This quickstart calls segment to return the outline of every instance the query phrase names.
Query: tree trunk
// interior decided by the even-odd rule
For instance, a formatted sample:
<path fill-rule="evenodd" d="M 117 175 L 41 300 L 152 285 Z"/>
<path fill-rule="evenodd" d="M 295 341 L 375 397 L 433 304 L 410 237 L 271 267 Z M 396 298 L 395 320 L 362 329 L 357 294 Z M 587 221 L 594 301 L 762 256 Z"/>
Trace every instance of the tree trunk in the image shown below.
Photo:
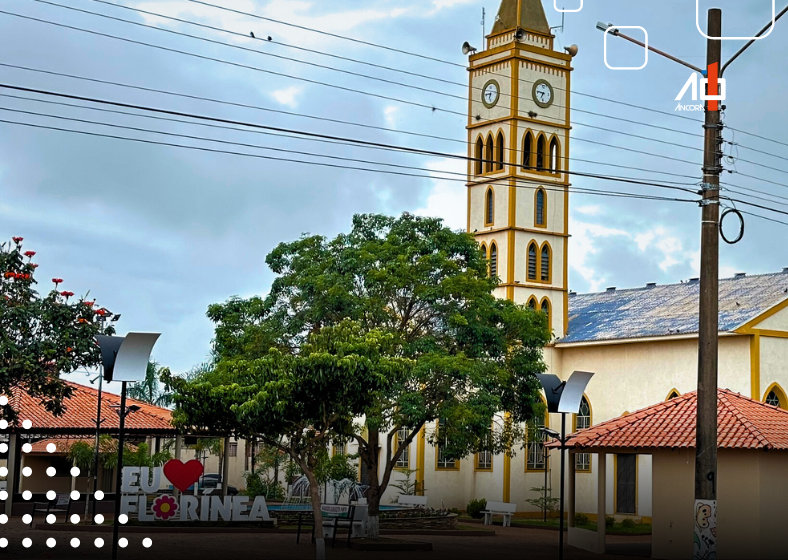
<path fill-rule="evenodd" d="M 323 535 L 323 521 L 322 512 L 320 508 L 321 504 L 319 490 L 319 486 L 312 470 L 307 467 L 306 462 L 301 462 L 300 466 L 308 480 L 310 484 L 310 495 L 315 526 L 316 560 L 325 560 L 325 541 Z"/>
<path fill-rule="evenodd" d="M 229 475 L 229 457 L 230 437 L 228 436 L 224 438 L 222 454 L 224 459 L 220 470 L 220 474 L 222 482 L 221 494 L 222 498 L 226 497 L 228 493 Z"/>
<path fill-rule="evenodd" d="M 379 509 L 383 488 L 379 485 L 378 466 L 379 431 L 375 429 L 368 429 L 368 446 L 366 452 L 361 456 L 368 468 L 368 482 L 369 488 L 367 496 L 368 498 L 368 512 L 366 532 L 367 537 L 373 539 L 379 538 Z"/>

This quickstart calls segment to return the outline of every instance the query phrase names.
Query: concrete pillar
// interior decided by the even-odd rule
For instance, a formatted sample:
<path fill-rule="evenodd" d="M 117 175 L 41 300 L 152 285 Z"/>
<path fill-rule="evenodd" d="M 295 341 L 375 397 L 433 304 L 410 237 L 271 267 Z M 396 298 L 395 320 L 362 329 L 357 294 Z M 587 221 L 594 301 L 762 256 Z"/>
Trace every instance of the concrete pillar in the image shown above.
<path fill-rule="evenodd" d="M 18 443 L 18 435 L 12 432 L 9 436 L 9 448 L 7 460 L 7 467 L 8 471 L 7 480 L 7 491 L 9 495 L 5 503 L 5 508 L 4 513 L 11 518 L 13 503 L 13 497 L 17 490 L 14 483 L 17 479 L 17 458 L 19 454 Z"/>
<path fill-rule="evenodd" d="M 605 523 L 606 511 L 606 482 L 607 478 L 606 471 L 606 453 L 598 453 L 598 464 L 597 468 L 598 478 L 597 488 L 598 500 L 597 538 L 598 552 L 605 553 L 606 548 L 605 544 L 606 534 L 606 527 Z"/>
<path fill-rule="evenodd" d="M 568 464 L 567 498 L 568 504 L 567 510 L 568 520 L 568 527 L 575 527 L 576 487 L 575 453 L 570 451 L 567 458 Z"/>

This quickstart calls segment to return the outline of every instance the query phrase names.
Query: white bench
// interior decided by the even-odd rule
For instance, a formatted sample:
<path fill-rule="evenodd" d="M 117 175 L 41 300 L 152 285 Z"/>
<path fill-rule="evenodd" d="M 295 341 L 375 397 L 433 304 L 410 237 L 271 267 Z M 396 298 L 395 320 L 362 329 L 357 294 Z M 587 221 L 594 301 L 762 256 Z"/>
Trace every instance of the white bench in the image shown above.
<path fill-rule="evenodd" d="M 397 504 L 400 505 L 414 507 L 426 507 L 428 498 L 427 496 L 405 495 L 399 495 L 398 497 Z"/>
<path fill-rule="evenodd" d="M 506 527 L 511 526 L 511 520 L 512 514 L 516 512 L 516 504 L 501 502 L 492 502 L 488 501 L 486 505 L 487 509 L 481 512 L 484 514 L 484 525 L 491 525 L 493 520 L 493 515 L 501 515 L 503 519 L 503 526 Z"/>

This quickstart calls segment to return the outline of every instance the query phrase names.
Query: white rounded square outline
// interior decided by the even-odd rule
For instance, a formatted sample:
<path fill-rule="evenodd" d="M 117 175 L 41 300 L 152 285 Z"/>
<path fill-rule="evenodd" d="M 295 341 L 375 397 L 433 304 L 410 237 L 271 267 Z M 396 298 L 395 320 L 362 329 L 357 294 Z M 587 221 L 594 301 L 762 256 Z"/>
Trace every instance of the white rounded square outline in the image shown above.
<path fill-rule="evenodd" d="M 582 9 L 584 0 L 580 0 L 580 7 L 577 9 L 572 10 L 560 9 L 557 6 L 557 0 L 554 0 L 554 7 L 557 12 L 562 13 L 571 13 L 580 12 Z"/>
<path fill-rule="evenodd" d="M 648 62 L 648 34 L 646 29 L 640 26 L 610 26 L 605 30 L 604 47 L 604 62 L 607 67 L 612 70 L 639 70 L 645 68 Z M 645 61 L 643 65 L 639 67 L 613 67 L 608 64 L 607 59 L 607 36 L 610 31 L 616 29 L 639 29 L 643 31 L 645 36 Z"/>
<path fill-rule="evenodd" d="M 700 0 L 696 0 L 696 26 L 701 35 L 706 39 L 715 40 L 760 40 L 769 36 L 774 29 L 776 21 L 776 4 L 775 0 L 772 0 L 772 19 L 771 26 L 766 34 L 759 37 L 709 37 L 701 28 L 699 20 L 699 6 Z"/>

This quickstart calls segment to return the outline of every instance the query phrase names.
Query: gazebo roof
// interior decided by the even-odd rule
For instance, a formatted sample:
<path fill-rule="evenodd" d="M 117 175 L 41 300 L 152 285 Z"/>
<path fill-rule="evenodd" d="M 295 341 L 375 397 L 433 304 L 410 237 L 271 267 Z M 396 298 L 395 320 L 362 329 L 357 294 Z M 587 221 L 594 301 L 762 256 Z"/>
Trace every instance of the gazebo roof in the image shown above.
<path fill-rule="evenodd" d="M 96 430 L 96 418 L 98 399 L 98 390 L 71 382 L 63 381 L 73 389 L 71 398 L 64 401 L 65 413 L 60 416 L 55 416 L 42 407 L 39 401 L 22 390 L 13 390 L 10 404 L 18 413 L 20 421 L 31 420 L 33 426 L 27 431 L 37 434 L 54 434 L 94 435 Z M 177 431 L 171 424 L 171 411 L 132 399 L 127 398 L 127 407 L 133 405 L 139 406 L 140 410 L 128 414 L 125 423 L 124 433 L 134 435 L 172 435 Z M 106 433 L 117 433 L 119 426 L 118 412 L 121 396 L 102 391 L 102 419 L 101 432 Z M 22 431 L 22 427 L 16 427 L 15 431 Z"/>
<path fill-rule="evenodd" d="M 568 436 L 566 447 L 576 450 L 611 449 L 695 448 L 696 435 L 697 392 L 693 391 L 667 401 L 656 404 L 625 416 L 606 421 Z M 730 449 L 788 450 L 788 411 L 752 399 L 726 389 L 718 389 L 718 448 Z M 559 441 L 552 441 L 546 445 L 552 448 L 560 447 Z"/>

